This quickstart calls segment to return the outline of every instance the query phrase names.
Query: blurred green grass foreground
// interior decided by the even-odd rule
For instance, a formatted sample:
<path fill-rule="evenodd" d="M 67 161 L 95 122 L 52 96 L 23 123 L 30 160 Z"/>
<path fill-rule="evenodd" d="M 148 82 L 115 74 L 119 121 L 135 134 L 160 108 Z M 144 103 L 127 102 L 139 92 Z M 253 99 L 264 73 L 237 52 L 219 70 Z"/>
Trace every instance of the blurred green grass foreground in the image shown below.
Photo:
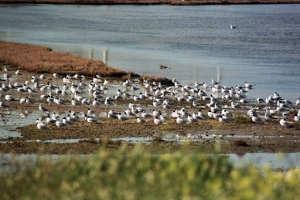
<path fill-rule="evenodd" d="M 201 148 L 192 155 L 182 151 L 171 154 L 154 155 L 145 151 L 142 146 L 137 145 L 131 153 L 124 153 L 125 147 L 116 152 L 103 148 L 94 156 L 72 156 L 56 161 L 49 159 L 39 159 L 35 162 L 22 167 L 9 173 L 0 175 L 0 199 L 93 199 L 213 199 L 286 199 L 297 199 L 300 194 L 300 172 L 299 168 L 290 169 L 286 172 L 276 172 L 268 167 L 258 168 L 250 166 L 236 167 L 229 163 L 226 157 L 215 154 L 207 155 L 200 152 Z"/>

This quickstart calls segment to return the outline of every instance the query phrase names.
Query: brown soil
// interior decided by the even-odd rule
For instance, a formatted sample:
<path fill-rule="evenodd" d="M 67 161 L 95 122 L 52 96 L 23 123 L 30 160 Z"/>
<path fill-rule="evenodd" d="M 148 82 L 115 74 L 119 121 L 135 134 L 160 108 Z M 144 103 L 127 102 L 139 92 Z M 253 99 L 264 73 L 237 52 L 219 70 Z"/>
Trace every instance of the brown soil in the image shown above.
<path fill-rule="evenodd" d="M 107 77 L 108 79 L 123 80 L 130 78 L 148 79 L 152 78 L 165 84 L 171 83 L 169 82 L 171 81 L 164 77 L 156 77 L 149 75 L 139 75 L 132 72 L 127 72 L 122 70 L 116 69 L 110 66 L 105 65 L 102 61 L 85 58 L 79 56 L 75 56 L 68 53 L 56 52 L 52 51 L 52 49 L 47 47 L 32 45 L 10 42 L 0 41 L 0 63 L 8 65 L 13 69 L 25 70 L 29 72 L 38 73 L 36 74 L 45 73 L 58 73 L 62 75 L 73 74 L 78 74 L 85 75 L 89 77 L 93 77 L 97 74 L 100 73 L 103 77 Z"/>
<path fill-rule="evenodd" d="M 249 152 L 300 152 L 300 123 L 294 123 L 294 127 L 290 128 L 283 127 L 279 125 L 278 120 L 271 121 L 260 124 L 249 122 L 244 124 L 235 122 L 233 123 L 220 123 L 214 119 L 210 119 L 202 120 L 196 123 L 181 125 L 176 124 L 173 120 L 168 120 L 165 124 L 157 126 L 153 123 L 153 119 L 149 119 L 146 124 L 138 124 L 134 118 L 127 121 L 122 121 L 115 119 L 100 118 L 99 123 L 93 124 L 81 121 L 77 122 L 73 125 L 63 128 L 59 128 L 50 124 L 51 130 L 38 130 L 35 124 L 23 127 L 17 127 L 22 134 L 22 138 L 1 139 L 5 143 L 0 143 L 0 153 L 39 153 L 60 154 L 71 153 L 88 154 L 93 153 L 103 147 L 113 150 L 121 147 L 123 142 L 117 141 L 113 141 L 112 138 L 129 137 L 153 137 L 154 141 L 149 144 L 144 145 L 150 152 L 155 153 L 172 152 L 179 149 L 187 151 L 192 151 L 199 147 L 204 152 L 215 152 L 216 144 L 220 144 L 220 153 L 234 153 L 243 154 Z M 82 63 L 89 62 L 98 64 L 98 66 L 107 67 L 100 61 L 94 61 L 67 54 L 53 52 L 47 48 L 14 43 L 0 42 L 0 59 L 3 63 L 7 63 L 14 68 L 25 69 L 24 66 L 30 66 L 29 71 L 34 72 L 39 72 L 39 70 L 55 72 L 61 72 L 61 69 L 69 69 L 68 66 L 74 66 L 73 70 L 80 74 L 84 74 L 87 68 L 78 66 L 74 63 Z M 191 141 L 185 145 L 183 145 L 174 140 L 173 142 L 161 140 L 165 134 L 174 134 L 184 138 L 189 134 L 194 134 L 199 135 L 199 141 L 195 142 Z M 40 66 L 40 60 L 31 59 L 25 59 L 26 55 L 29 58 L 34 57 L 38 52 L 44 63 L 55 63 L 60 66 L 65 66 L 58 71 L 51 71 L 58 66 L 54 64 L 52 69 L 47 69 L 45 65 Z M 75 143 L 58 143 L 42 142 L 46 140 L 65 139 L 71 139 L 73 138 L 78 139 L 82 138 L 86 140 Z M 122 110 L 128 104 L 130 100 L 123 99 L 115 102 L 122 107 L 116 108 Z M 173 103 L 175 108 L 179 108 L 185 106 L 189 106 L 185 103 L 179 103 L 174 101 Z M 146 106 L 152 103 L 149 101 L 141 101 L 139 104 Z M 133 148 L 134 144 L 129 144 L 124 150 L 129 151 Z M 13 102 L 10 108 L 18 108 L 18 102 Z M 61 112 L 71 109 L 66 106 L 61 106 Z M 59 62 L 54 61 L 59 57 L 67 57 Z M 18 60 L 22 55 L 24 63 L 20 64 Z M 288 120 L 292 120 L 293 113 L 291 112 Z M 26 109 L 36 109 L 36 105 L 28 108 Z M 23 55 L 19 48 L 23 51 L 28 52 Z M 112 68 L 112 72 L 119 71 Z M 105 111 L 105 107 L 99 108 Z M 46 107 L 51 109 L 51 105 Z"/>
<path fill-rule="evenodd" d="M 133 73 L 128 73 L 124 71 L 116 69 L 106 65 L 101 61 L 94 60 L 77 56 L 72 55 L 67 53 L 55 52 L 50 48 L 39 46 L 8 42 L 0 41 L 0 61 L 7 63 L 20 70 L 26 70 L 30 72 L 39 73 L 59 73 L 63 75 L 70 74 L 74 74 L 79 73 L 88 76 L 93 76 L 98 73 L 100 73 L 104 76 L 118 77 L 134 75 Z"/>

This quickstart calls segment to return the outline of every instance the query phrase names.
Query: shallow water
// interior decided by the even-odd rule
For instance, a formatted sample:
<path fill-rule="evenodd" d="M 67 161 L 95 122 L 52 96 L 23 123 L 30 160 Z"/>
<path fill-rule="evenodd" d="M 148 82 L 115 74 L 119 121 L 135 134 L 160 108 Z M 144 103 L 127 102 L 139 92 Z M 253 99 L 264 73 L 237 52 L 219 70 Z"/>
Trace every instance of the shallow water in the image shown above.
<path fill-rule="evenodd" d="M 284 97 L 294 102 L 300 95 L 300 11 L 300 4 L 279 5 L 220 5 L 198 6 L 170 6 L 166 5 L 148 6 L 122 6 L 118 5 L 108 6 L 47 5 L 0 5 L 0 36 L 1 40 L 44 45 L 52 48 L 57 51 L 62 51 L 86 57 L 103 60 L 103 51 L 108 50 L 107 62 L 111 66 L 128 71 L 133 71 L 140 74 L 148 74 L 164 76 L 170 78 L 176 78 L 184 84 L 189 84 L 195 81 L 210 83 L 212 78 L 221 81 L 221 84 L 228 86 L 242 85 L 247 81 L 256 85 L 248 98 L 267 97 L 276 91 Z M 171 69 L 159 70 L 158 65 L 166 65 Z M 230 23 L 238 27 L 230 30 Z"/>
<path fill-rule="evenodd" d="M 249 165 L 253 165 L 259 167 L 265 166 L 267 165 L 273 168 L 274 169 L 279 168 L 284 169 L 296 167 L 299 167 L 300 161 L 300 153 L 285 153 L 287 154 L 276 153 L 272 154 L 268 153 L 247 153 L 244 155 L 230 154 L 229 156 L 229 160 L 236 165 L 245 165 L 245 166 Z"/>
<path fill-rule="evenodd" d="M 40 117 L 41 114 L 36 110 L 35 111 L 21 110 L 17 109 L 19 110 L 8 110 L 0 113 L 3 115 L 2 123 L 3 123 L 1 127 L 0 128 L 0 139 L 2 138 L 17 137 L 21 137 L 21 135 L 17 130 L 16 128 L 19 127 L 34 124 L 36 120 Z"/>
<path fill-rule="evenodd" d="M 57 51 L 69 52 L 73 54 L 96 59 L 104 60 L 103 53 L 106 49 L 108 65 L 128 71 L 133 71 L 140 74 L 149 74 L 175 78 L 184 84 L 190 84 L 196 81 L 211 84 L 212 77 L 227 86 L 243 85 L 245 81 L 255 84 L 255 88 L 248 92 L 248 98 L 267 97 L 276 91 L 284 97 L 294 102 L 300 95 L 300 12 L 300 5 L 284 5 L 265 5 L 179 6 L 92 6 L 56 5 L 0 5 L 0 40 L 43 45 L 50 47 Z M 36 119 L 42 114 L 38 111 L 26 113 L 6 110 L 1 115 L 0 138 L 20 137 L 16 127 L 35 123 Z M 255 161 L 260 166 L 265 163 L 269 163 L 274 167 L 286 167 L 297 166 L 299 162 L 299 153 L 287 154 L 286 158 L 274 164 L 278 154 L 265 154 L 246 154 L 242 157 L 235 155 L 229 155 L 234 163 L 251 163 Z M 134 143 L 140 142 L 149 143 L 152 138 L 119 138 L 115 140 Z M 200 134 L 201 138 L 193 138 L 192 141 L 198 142 L 204 139 L 212 139 L 219 136 Z M 178 139 L 173 134 L 163 140 L 183 143 L 187 138 Z M 78 142 L 79 138 L 68 140 L 51 140 L 43 142 Z M 251 138 L 255 140 L 260 138 L 249 136 L 237 136 L 233 138 Z M 118 86 L 113 85 L 109 94 L 114 94 Z M 157 67 L 164 64 L 171 69 L 162 70 Z M 231 23 L 239 27 L 233 30 L 229 28 Z M 102 111 L 98 117 L 105 117 L 106 113 Z M 229 135 L 224 137 L 233 137 Z"/>
<path fill-rule="evenodd" d="M 231 154 L 222 154 L 228 157 L 229 161 L 235 166 L 252 166 L 259 167 L 268 166 L 274 169 L 281 168 L 282 170 L 286 170 L 295 167 L 299 167 L 300 157 L 300 153 L 291 153 L 283 154 L 277 153 L 273 154 L 267 153 L 247 153 L 243 155 Z M 47 154 L 43 155 L 31 154 L 20 154 L 14 155 L 8 154 L 0 155 L 0 170 L 1 174 L 9 173 L 15 170 L 20 170 L 20 167 L 25 166 L 24 163 L 35 163 L 39 159 L 49 159 L 55 162 L 59 160 L 59 159 L 63 159 L 74 155 L 57 155 Z M 78 154 L 74 156 L 78 158 Z M 84 157 L 88 155 L 80 155 Z M 17 168 L 15 164 L 19 164 Z M 92 154 L 87 156 L 93 156 Z"/>

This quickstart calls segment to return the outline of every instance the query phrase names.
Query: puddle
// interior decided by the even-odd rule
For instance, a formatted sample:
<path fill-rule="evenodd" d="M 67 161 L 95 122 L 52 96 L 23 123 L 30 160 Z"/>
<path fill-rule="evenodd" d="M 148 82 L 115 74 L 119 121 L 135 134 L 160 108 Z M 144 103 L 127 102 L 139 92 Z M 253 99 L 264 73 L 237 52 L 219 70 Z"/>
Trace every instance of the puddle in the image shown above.
<path fill-rule="evenodd" d="M 23 170 L 25 166 L 26 168 L 26 164 L 32 165 L 39 159 L 49 159 L 54 162 L 59 161 L 57 160 L 67 158 L 71 156 L 76 156 L 76 157 L 80 156 L 84 157 L 89 155 L 66 155 L 46 154 L 41 155 L 33 154 L 13 154 L 15 155 L 9 154 L 4 154 L 0 155 L 0 176 L 6 173 L 10 173 L 16 171 Z"/>
<path fill-rule="evenodd" d="M 188 142 L 194 142 L 198 143 L 203 142 L 207 140 L 219 140 L 225 142 L 231 140 L 243 138 L 241 139 L 251 139 L 259 141 L 262 138 L 258 136 L 246 135 L 228 135 L 204 134 L 188 134 L 188 136 L 181 136 L 177 134 L 165 133 L 161 138 L 162 141 L 167 142 L 177 142 L 178 144 L 182 144 Z M 121 137 L 119 138 L 111 138 L 112 141 L 119 141 L 126 142 L 134 144 L 139 143 L 147 144 L 151 144 L 154 140 L 153 137 Z M 67 143 L 77 143 L 85 140 L 89 140 L 89 138 L 75 138 L 71 139 L 62 139 L 40 140 L 27 140 L 24 142 L 33 142 L 54 143 L 58 143 L 62 144 Z M 10 139 L 14 137 L 22 138 L 20 134 L 20 133 L 15 130 L 5 130 L 1 128 L 0 130 L 1 132 L 0 137 L 2 140 L 0 143 L 4 144 L 5 143 L 10 142 L 10 140 L 4 140 L 6 139 Z M 278 137 L 280 136 L 266 136 L 263 138 L 273 138 Z M 99 141 L 99 138 L 96 138 L 96 141 Z M 298 140 L 294 140 L 294 142 L 299 142 Z"/>
<path fill-rule="evenodd" d="M 137 143 L 150 144 L 152 144 L 150 143 L 154 140 L 153 139 L 152 137 L 123 137 L 121 138 L 113 138 L 110 140 L 115 141 L 121 141 L 135 144 Z"/>
<path fill-rule="evenodd" d="M 253 165 L 259 167 L 261 167 L 267 165 L 274 169 L 278 168 L 285 169 L 295 167 L 299 167 L 300 161 L 300 153 L 247 153 L 243 155 L 231 154 L 224 154 L 229 156 L 229 160 L 237 166 L 246 165 Z"/>
<path fill-rule="evenodd" d="M 15 128 L 19 127 L 27 125 L 34 124 L 36 120 L 37 119 L 41 116 L 39 112 L 38 111 L 34 111 L 30 112 L 25 110 L 21 111 L 16 110 L 8 111 L 7 110 L 1 113 L 2 117 L 1 122 L 3 124 L 0 129 L 0 139 L 8 138 L 13 137 L 21 137 L 21 134 Z"/>

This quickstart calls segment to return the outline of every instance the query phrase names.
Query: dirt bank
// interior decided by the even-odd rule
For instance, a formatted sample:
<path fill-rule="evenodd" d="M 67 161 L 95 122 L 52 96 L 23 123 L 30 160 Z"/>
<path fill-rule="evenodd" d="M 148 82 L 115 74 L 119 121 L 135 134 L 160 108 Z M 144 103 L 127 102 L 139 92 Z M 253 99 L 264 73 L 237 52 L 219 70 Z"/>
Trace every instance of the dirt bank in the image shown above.
<path fill-rule="evenodd" d="M 95 60 L 72 55 L 68 53 L 58 52 L 52 51 L 51 48 L 41 46 L 24 44 L 12 42 L 6 42 L 0 40 L 0 64 L 8 64 L 12 68 L 21 70 L 25 70 L 29 72 L 33 72 L 38 74 L 43 73 L 60 73 L 61 75 L 74 74 L 79 74 L 84 75 L 90 77 L 94 77 L 95 75 L 100 73 L 104 77 L 124 80 L 128 78 L 141 78 L 139 79 L 148 78 L 146 79 L 153 78 L 166 84 L 170 83 L 170 80 L 164 77 L 155 77 L 148 75 L 139 75 L 132 72 L 128 72 L 114 68 L 105 64 L 99 60 Z"/>
<path fill-rule="evenodd" d="M 0 2 L 3 3 L 37 3 L 60 4 L 88 4 L 102 5 L 125 4 L 133 4 L 150 5 L 158 4 L 181 5 L 198 5 L 221 4 L 283 4 L 300 3 L 300 0 L 4 0 Z"/>
<path fill-rule="evenodd" d="M 8 42 L 0 41 L 0 61 L 7 63 L 20 70 L 25 70 L 29 72 L 42 73 L 46 72 L 51 73 L 58 72 L 64 75 L 69 74 L 74 74 L 78 73 L 83 74 L 87 76 L 93 76 L 98 73 L 100 73 L 104 76 L 117 77 L 121 77 L 129 74 L 127 72 L 113 68 L 104 64 L 102 61 L 90 59 L 72 55 L 67 53 L 55 52 L 50 48 L 39 46 L 16 43 L 12 42 Z M 129 73 L 133 75 L 133 73 Z"/>

